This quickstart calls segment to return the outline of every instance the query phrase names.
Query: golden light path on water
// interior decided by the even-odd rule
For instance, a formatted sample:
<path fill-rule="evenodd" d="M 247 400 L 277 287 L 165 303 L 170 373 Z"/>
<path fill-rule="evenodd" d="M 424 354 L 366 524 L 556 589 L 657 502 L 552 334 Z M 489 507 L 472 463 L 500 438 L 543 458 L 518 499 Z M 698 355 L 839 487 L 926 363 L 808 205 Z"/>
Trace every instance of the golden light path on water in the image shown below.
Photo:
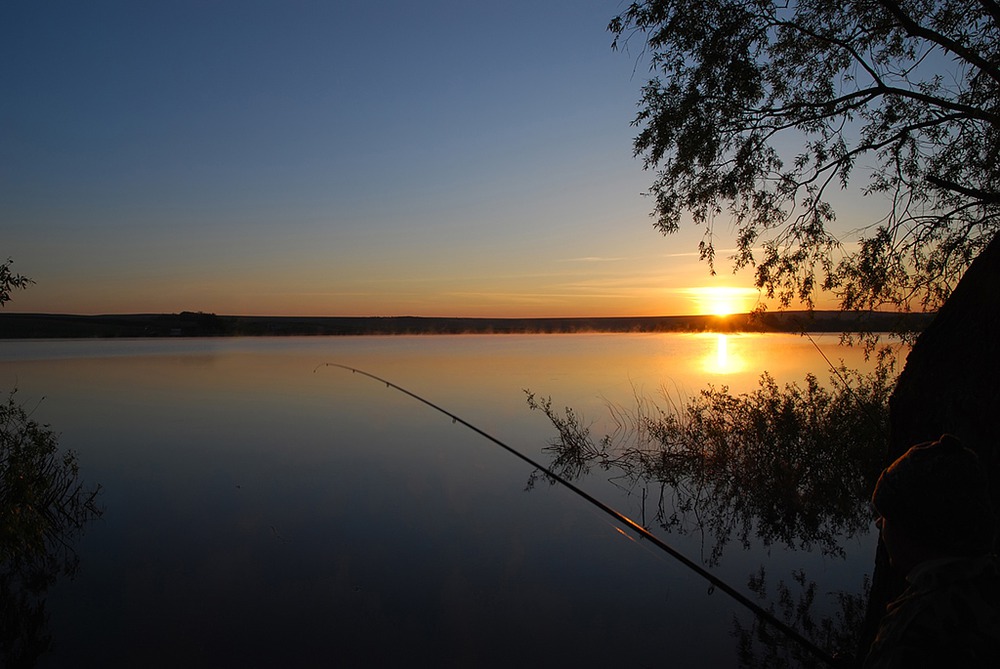
<path fill-rule="evenodd" d="M 744 357 L 729 351 L 729 335 L 719 333 L 714 336 L 716 340 L 714 354 L 712 351 L 702 359 L 702 369 L 706 372 L 717 374 L 733 374 L 743 371 L 747 366 Z"/>

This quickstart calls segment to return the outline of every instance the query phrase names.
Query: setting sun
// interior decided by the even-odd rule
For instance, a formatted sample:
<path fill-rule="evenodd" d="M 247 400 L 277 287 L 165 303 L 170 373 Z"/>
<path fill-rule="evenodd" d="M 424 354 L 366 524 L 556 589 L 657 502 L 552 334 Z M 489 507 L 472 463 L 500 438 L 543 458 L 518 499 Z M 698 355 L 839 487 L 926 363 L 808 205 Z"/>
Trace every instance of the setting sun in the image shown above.
<path fill-rule="evenodd" d="M 752 308 L 753 302 L 757 296 L 757 291 L 750 288 L 708 286 L 693 288 L 689 291 L 697 314 L 707 315 L 726 316 L 737 313 L 748 313 Z"/>

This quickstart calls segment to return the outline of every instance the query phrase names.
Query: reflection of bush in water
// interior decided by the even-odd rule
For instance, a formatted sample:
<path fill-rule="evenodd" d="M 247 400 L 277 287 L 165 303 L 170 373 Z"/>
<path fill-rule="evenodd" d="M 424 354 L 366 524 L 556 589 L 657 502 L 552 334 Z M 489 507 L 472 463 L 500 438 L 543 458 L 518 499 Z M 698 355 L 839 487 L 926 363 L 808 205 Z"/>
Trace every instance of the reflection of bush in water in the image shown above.
<path fill-rule="evenodd" d="M 780 387 L 765 373 L 755 392 L 734 396 L 725 388 L 710 387 L 684 404 L 663 393 L 665 407 L 639 395 L 633 408 L 609 406 L 616 429 L 596 442 L 571 408 L 561 414 L 552 408 L 551 399 L 540 399 L 528 392 L 529 407 L 545 412 L 560 436 L 548 447 L 554 472 L 571 479 L 586 475 L 594 465 L 611 472 L 634 486 L 659 485 L 656 521 L 666 530 L 682 532 L 699 531 L 713 536 L 714 544 L 708 562 L 715 565 L 734 536 L 747 548 L 755 536 L 767 546 L 778 541 L 791 548 L 841 554 L 841 540 L 871 527 L 868 499 L 880 468 L 888 432 L 888 398 L 892 387 L 889 369 L 881 367 L 868 375 L 841 368 L 829 387 L 821 386 L 814 375 L 807 375 L 804 387 L 794 383 Z"/>
<path fill-rule="evenodd" d="M 761 602 L 775 602 L 767 607 L 770 613 L 797 630 L 819 647 L 826 648 L 835 656 L 851 658 L 857 649 L 858 635 L 865 616 L 871 582 L 867 574 L 863 579 L 859 593 L 836 592 L 836 608 L 831 615 L 817 617 L 814 611 L 817 593 L 817 583 L 808 581 L 803 570 L 793 571 L 791 584 L 779 581 L 773 593 L 769 589 L 763 565 L 757 574 L 750 576 L 749 587 Z M 734 618 L 734 633 L 738 640 L 739 666 L 748 668 L 775 669 L 796 667 L 800 668 L 825 666 L 798 645 L 754 618 L 746 627 Z"/>
<path fill-rule="evenodd" d="M 842 540 L 872 528 L 868 499 L 882 464 L 888 436 L 888 399 L 893 385 L 889 367 L 880 365 L 873 373 L 864 374 L 839 368 L 829 388 L 820 385 L 814 375 L 807 375 L 804 387 L 794 383 L 780 387 L 765 373 L 756 392 L 733 396 L 726 387 L 705 389 L 693 399 L 681 403 L 663 392 L 665 407 L 638 395 L 634 407 L 609 406 L 615 430 L 596 441 L 571 407 L 557 413 L 549 399 L 541 399 L 528 392 L 528 405 L 548 416 L 560 436 L 545 449 L 552 455 L 551 470 L 568 479 L 581 478 L 595 466 L 644 491 L 651 484 L 659 488 L 655 519 L 665 530 L 683 533 L 694 531 L 712 536 L 714 544 L 706 561 L 716 565 L 734 535 L 748 549 L 755 538 L 766 546 L 779 542 L 790 548 L 843 555 Z M 778 617 L 826 652 L 853 655 L 871 586 L 866 575 L 859 593 L 835 592 L 835 609 L 829 617 L 815 613 L 816 587 L 801 570 L 793 573 L 791 584 L 780 580 L 771 594 L 763 568 L 749 580 L 749 589 Z M 772 628 L 755 619 L 748 627 L 736 622 L 734 632 L 739 642 L 739 664 L 746 667 L 817 667 L 816 658 Z M 528 482 L 530 488 L 543 474 L 536 471 Z"/>
<path fill-rule="evenodd" d="M 5 666 L 32 666 L 39 656 L 47 650 L 50 641 L 45 630 L 44 594 L 60 575 L 73 575 L 79 562 L 71 543 L 87 522 L 101 513 L 95 502 L 99 489 L 86 490 L 80 481 L 77 462 L 73 452 L 59 453 L 55 433 L 30 418 L 11 393 L 6 403 L 0 406 L 0 656 Z"/>

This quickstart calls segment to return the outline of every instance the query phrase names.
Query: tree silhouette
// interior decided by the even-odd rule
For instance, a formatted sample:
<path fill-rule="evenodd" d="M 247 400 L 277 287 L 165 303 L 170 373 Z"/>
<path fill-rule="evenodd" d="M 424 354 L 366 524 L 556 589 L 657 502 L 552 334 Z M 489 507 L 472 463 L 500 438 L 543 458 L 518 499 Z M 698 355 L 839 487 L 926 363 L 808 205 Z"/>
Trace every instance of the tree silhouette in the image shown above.
<path fill-rule="evenodd" d="M 700 256 L 715 266 L 715 217 L 726 214 L 736 231 L 735 268 L 755 266 L 757 287 L 786 306 L 796 299 L 811 305 L 818 288 L 834 292 L 844 309 L 870 309 L 884 306 L 938 308 L 972 261 L 996 235 L 1000 221 L 1000 106 L 1000 5 L 992 0 L 847 0 L 835 3 L 752 0 L 649 0 L 633 3 L 609 24 L 616 48 L 626 49 L 638 36 L 654 74 L 642 90 L 634 149 L 657 174 L 649 192 L 655 197 L 655 225 L 666 234 L 677 230 L 688 211 L 704 230 Z M 830 227 L 836 216 L 832 193 L 851 184 L 874 202 L 857 244 L 845 244 Z"/>
<path fill-rule="evenodd" d="M 1000 363 L 1000 190 L 1000 4 L 993 0 L 847 0 L 838 3 L 753 0 L 647 0 L 632 3 L 608 25 L 618 49 L 639 38 L 654 75 L 642 90 L 634 149 L 657 174 L 651 187 L 657 228 L 674 233 L 688 213 L 705 229 L 700 254 L 715 270 L 715 217 L 726 214 L 735 230 L 734 268 L 755 267 L 757 287 L 786 307 L 797 299 L 812 307 L 818 289 L 832 292 L 844 309 L 938 309 L 937 316 L 917 340 L 893 392 L 886 465 L 913 444 L 951 432 L 981 455 L 995 491 L 1000 483 L 995 371 Z M 836 219 L 835 192 L 850 186 L 873 203 L 871 219 L 860 221 L 857 241 L 840 239 L 832 226 Z M 900 591 L 902 581 L 879 552 L 861 650 L 872 636 L 887 601 Z"/>

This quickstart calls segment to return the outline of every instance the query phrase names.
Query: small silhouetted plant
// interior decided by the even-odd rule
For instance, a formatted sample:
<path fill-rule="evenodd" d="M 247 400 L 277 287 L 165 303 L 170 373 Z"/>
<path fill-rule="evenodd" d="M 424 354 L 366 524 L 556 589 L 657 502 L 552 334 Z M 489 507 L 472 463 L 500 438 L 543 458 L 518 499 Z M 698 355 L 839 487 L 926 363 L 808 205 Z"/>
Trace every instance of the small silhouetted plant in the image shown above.
<path fill-rule="evenodd" d="M 26 288 L 29 284 L 34 283 L 31 279 L 22 275 L 13 272 L 10 268 L 13 259 L 8 258 L 6 262 L 0 263 L 0 306 L 2 306 L 11 299 L 11 293 L 13 290 Z"/>
<path fill-rule="evenodd" d="M 0 558 L 6 565 L 41 554 L 53 556 L 69 550 L 69 538 L 81 530 L 87 521 L 101 514 L 96 501 L 100 486 L 88 491 L 79 478 L 79 469 L 75 454 L 69 450 L 60 452 L 56 435 L 47 426 L 35 422 L 16 400 L 14 391 L 0 408 L 0 540 Z"/>
<path fill-rule="evenodd" d="M 80 480 L 78 466 L 74 452 L 59 450 L 56 436 L 48 427 L 35 421 L 15 399 L 15 393 L 11 392 L 5 404 L 0 405 L 0 657 L 4 666 L 33 666 L 38 657 L 48 649 L 50 639 L 46 632 L 45 593 L 60 575 L 73 575 L 79 565 L 72 543 L 88 521 L 102 515 L 96 501 L 100 486 L 88 490 Z"/>

